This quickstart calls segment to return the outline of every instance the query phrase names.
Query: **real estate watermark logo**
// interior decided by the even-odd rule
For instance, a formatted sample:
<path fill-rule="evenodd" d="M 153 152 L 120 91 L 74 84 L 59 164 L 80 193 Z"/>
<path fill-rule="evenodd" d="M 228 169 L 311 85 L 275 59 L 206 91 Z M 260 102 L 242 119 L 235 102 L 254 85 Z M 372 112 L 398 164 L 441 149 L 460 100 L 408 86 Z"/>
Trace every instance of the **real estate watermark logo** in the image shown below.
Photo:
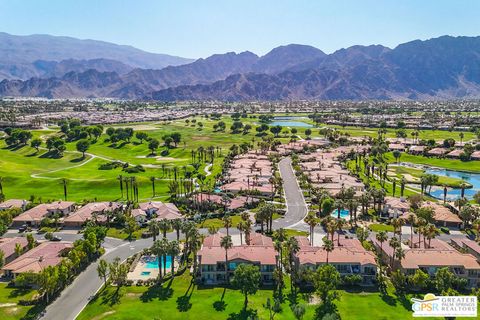
<path fill-rule="evenodd" d="M 464 317 L 477 317 L 477 296 L 435 296 L 434 294 L 428 293 L 421 299 L 411 298 L 412 304 L 413 317 L 435 317 L 439 316 L 444 317 L 455 317 L 459 316 Z"/>

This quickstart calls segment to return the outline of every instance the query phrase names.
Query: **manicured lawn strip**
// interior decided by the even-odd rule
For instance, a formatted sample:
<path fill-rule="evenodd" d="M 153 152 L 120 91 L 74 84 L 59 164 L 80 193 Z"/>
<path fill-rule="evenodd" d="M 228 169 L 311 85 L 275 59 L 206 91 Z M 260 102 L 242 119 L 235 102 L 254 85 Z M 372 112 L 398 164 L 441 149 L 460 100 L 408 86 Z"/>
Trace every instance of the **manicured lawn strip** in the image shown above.
<path fill-rule="evenodd" d="M 372 231 L 377 232 L 384 231 L 389 232 L 393 232 L 394 230 L 393 226 L 389 225 L 381 224 L 371 224 L 367 227 Z"/>
<path fill-rule="evenodd" d="M 0 319 L 5 320 L 28 319 L 33 319 L 35 315 L 39 310 L 33 306 L 24 306 L 17 304 L 20 300 L 29 300 L 36 294 L 36 290 L 23 289 L 19 289 L 7 287 L 7 283 L 0 283 L 0 315 Z M 9 304 L 11 303 L 16 304 L 11 306 L 1 306 L 3 304 Z"/>
<path fill-rule="evenodd" d="M 296 236 L 309 236 L 309 233 L 304 231 L 297 230 L 291 229 L 285 229 L 287 237 Z"/>

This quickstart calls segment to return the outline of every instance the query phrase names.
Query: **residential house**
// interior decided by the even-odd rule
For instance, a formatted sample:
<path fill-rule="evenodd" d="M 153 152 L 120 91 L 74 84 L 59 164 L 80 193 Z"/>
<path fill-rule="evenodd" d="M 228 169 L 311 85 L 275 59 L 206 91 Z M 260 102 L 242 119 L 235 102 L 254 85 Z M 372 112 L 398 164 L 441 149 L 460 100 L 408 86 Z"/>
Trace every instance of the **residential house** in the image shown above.
<path fill-rule="evenodd" d="M 28 244 L 26 237 L 13 237 L 11 238 L 0 238 L 0 251 L 3 252 L 4 256 L 4 263 L 8 263 L 14 260 L 18 256 L 15 251 L 15 249 L 18 243 L 20 245 L 22 249 L 26 249 L 25 248 Z"/>
<path fill-rule="evenodd" d="M 77 228 L 82 227 L 86 223 L 93 220 L 100 224 L 105 224 L 109 218 L 106 213 L 112 213 L 120 209 L 121 209 L 122 205 L 118 203 L 114 202 L 92 202 L 94 203 L 89 203 L 83 206 L 72 214 L 65 218 L 63 221 L 65 227 Z"/>
<path fill-rule="evenodd" d="M 0 211 L 4 210 L 13 209 L 15 208 L 20 209 L 23 211 L 25 210 L 27 205 L 29 202 L 25 200 L 17 199 L 10 199 L 0 203 Z"/>
<path fill-rule="evenodd" d="M 228 256 L 227 265 L 229 277 L 231 278 L 236 268 L 241 264 L 252 264 L 259 267 L 261 275 L 261 282 L 265 285 L 271 285 L 274 281 L 273 275 L 278 258 L 278 254 L 275 250 L 271 238 L 258 234 L 253 234 L 250 239 L 250 244 L 235 244 L 232 248 L 228 250 Z M 221 240 L 225 235 L 220 233 L 209 236 L 205 238 L 201 248 L 197 254 L 197 259 L 199 266 L 199 279 L 203 284 L 213 285 L 225 283 L 225 250 L 220 246 Z"/>
<path fill-rule="evenodd" d="M 13 226 L 19 226 L 25 224 L 34 227 L 39 227 L 40 223 L 44 218 L 51 217 L 56 214 L 62 216 L 66 216 L 70 214 L 74 209 L 74 202 L 64 201 L 58 201 L 52 203 L 44 204 L 40 204 L 24 212 L 18 216 L 13 219 Z"/>
<path fill-rule="evenodd" d="M 5 265 L 2 269 L 6 277 L 14 278 L 19 274 L 27 272 L 39 273 L 45 268 L 49 266 L 54 266 L 59 264 L 63 258 L 61 256 L 73 247 L 73 244 L 68 242 L 43 242 L 36 247 L 28 251 L 9 263 Z"/>
<path fill-rule="evenodd" d="M 373 285 L 377 270 L 375 259 L 375 255 L 371 252 L 367 251 L 357 239 L 348 239 L 342 236 L 340 238 L 340 246 L 337 245 L 337 241 L 335 238 L 335 245 L 333 251 L 328 253 L 328 263 L 334 266 L 339 272 L 341 276 L 354 275 L 361 275 L 363 285 Z M 294 260 L 297 269 L 304 268 L 312 270 L 316 270 L 320 266 L 327 263 L 327 252 L 322 246 L 312 246 L 307 238 L 299 235 L 297 239 L 300 249 L 295 255 Z"/>

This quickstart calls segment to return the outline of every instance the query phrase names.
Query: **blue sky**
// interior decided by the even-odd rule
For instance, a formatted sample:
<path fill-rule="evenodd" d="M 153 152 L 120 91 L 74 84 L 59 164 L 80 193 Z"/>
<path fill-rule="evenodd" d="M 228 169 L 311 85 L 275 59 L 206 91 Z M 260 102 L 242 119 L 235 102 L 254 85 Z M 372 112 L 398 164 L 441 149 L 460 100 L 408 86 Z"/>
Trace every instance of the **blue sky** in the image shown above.
<path fill-rule="evenodd" d="M 281 0 L 116 0 L 0 0 L 0 31 L 18 35 L 39 34 L 65 35 L 85 39 L 95 39 L 134 46 L 147 51 L 170 54 L 193 58 L 205 57 L 215 53 L 250 51 L 263 55 L 275 46 L 292 43 L 310 44 L 328 53 L 356 44 L 381 44 L 391 47 L 415 39 L 426 39 L 446 34 L 473 36 L 480 35 L 480 1 L 475 0 Z"/>

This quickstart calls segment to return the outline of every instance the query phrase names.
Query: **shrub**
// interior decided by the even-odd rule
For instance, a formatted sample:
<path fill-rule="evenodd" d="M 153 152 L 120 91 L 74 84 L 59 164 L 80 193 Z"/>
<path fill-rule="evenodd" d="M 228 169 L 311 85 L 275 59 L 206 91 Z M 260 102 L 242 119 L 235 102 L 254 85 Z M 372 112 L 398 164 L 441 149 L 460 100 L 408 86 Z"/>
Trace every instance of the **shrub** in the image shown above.
<path fill-rule="evenodd" d="M 348 275 L 343 278 L 343 283 L 347 286 L 355 286 L 359 285 L 362 281 L 363 280 L 361 275 L 354 274 L 352 275 Z"/>
<path fill-rule="evenodd" d="M 50 240 L 54 239 L 53 238 L 53 233 L 51 232 L 47 232 L 45 235 L 45 239 Z"/>
<path fill-rule="evenodd" d="M 136 165 L 138 166 L 124 168 L 123 171 L 127 172 L 128 173 L 134 173 L 145 172 L 145 169 L 140 165 Z"/>
<path fill-rule="evenodd" d="M 443 227 L 440 227 L 440 229 L 443 233 L 450 234 L 450 232 L 449 228 L 445 227 L 441 226 Z"/>

